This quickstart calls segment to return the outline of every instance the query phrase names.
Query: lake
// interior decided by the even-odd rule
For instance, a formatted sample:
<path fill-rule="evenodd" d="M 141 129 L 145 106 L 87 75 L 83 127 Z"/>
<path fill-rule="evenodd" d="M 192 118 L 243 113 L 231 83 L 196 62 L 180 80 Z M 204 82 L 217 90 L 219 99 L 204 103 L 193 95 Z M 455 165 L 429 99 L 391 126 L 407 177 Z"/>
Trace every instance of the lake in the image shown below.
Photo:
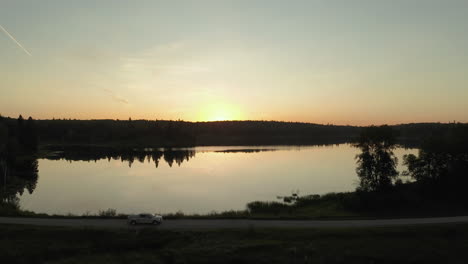
<path fill-rule="evenodd" d="M 323 146 L 213 147 L 200 147 L 162 152 L 157 154 L 126 157 L 118 156 L 105 158 L 97 157 L 86 160 L 77 157 L 73 158 L 40 159 L 38 163 L 39 175 L 37 184 L 32 194 L 25 191 L 20 197 L 21 208 L 39 213 L 58 214 L 72 214 L 96 213 L 100 210 L 111 208 L 116 209 L 118 213 L 135 213 L 139 212 L 162 213 L 174 213 L 180 211 L 187 213 L 208 213 L 213 211 L 242 210 L 248 202 L 259 200 L 264 201 L 275 201 L 277 196 L 291 195 L 292 191 L 299 190 L 300 195 L 319 194 L 334 192 L 353 191 L 359 182 L 355 172 L 355 157 L 359 150 L 347 144 Z M 416 149 L 397 148 L 395 152 L 400 161 L 399 170 L 403 170 L 401 163 L 403 154 L 416 153 Z"/>

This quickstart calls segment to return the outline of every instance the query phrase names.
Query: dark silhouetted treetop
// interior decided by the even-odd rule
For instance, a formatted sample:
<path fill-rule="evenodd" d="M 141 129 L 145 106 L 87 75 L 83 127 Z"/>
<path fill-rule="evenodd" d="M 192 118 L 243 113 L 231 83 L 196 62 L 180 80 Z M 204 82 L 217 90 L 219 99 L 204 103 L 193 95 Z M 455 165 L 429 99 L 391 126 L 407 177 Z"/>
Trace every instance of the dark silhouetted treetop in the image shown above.
<path fill-rule="evenodd" d="M 355 146 L 361 149 L 361 153 L 356 156 L 357 162 L 357 167 L 356 171 L 360 179 L 360 184 L 358 189 L 364 191 L 382 191 L 388 189 L 392 186 L 394 180 L 399 174 L 396 169 L 397 159 L 394 154 L 393 151 L 396 146 L 396 138 L 395 133 L 391 127 L 385 125 L 377 127 L 375 126 L 364 128 L 361 133 Z"/>
<path fill-rule="evenodd" d="M 451 124 L 449 129 L 437 132 L 428 137 L 422 145 L 417 156 L 412 154 L 404 156 L 404 163 L 407 167 L 407 171 L 403 173 L 410 176 L 414 179 L 428 192 L 435 194 L 441 194 L 455 198 L 463 198 L 468 200 L 468 192 L 465 190 L 468 185 L 468 124 Z"/>

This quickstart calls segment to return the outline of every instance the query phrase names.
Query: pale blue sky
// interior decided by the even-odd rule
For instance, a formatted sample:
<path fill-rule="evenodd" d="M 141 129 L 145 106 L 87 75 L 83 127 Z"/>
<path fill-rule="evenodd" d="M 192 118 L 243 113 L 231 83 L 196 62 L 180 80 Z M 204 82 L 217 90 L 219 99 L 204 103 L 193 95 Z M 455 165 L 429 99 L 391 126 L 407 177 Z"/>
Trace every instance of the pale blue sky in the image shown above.
<path fill-rule="evenodd" d="M 11 116 L 24 115 L 39 118 L 128 118 L 204 120 L 223 119 L 266 119 L 345 124 L 374 124 L 437 121 L 445 122 L 454 120 L 468 122 L 468 1 L 399 0 L 393 1 L 312 1 L 200 1 L 46 0 L 0 0 L 0 24 L 33 55 L 29 55 L 0 30 L 0 114 Z"/>

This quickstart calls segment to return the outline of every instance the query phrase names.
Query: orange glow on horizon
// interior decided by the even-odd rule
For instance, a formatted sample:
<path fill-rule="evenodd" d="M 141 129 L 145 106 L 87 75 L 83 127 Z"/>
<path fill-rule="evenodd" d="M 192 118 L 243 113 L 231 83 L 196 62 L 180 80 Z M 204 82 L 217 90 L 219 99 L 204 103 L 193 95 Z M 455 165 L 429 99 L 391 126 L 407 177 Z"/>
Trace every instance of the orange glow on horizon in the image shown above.
<path fill-rule="evenodd" d="M 213 104 L 209 104 L 204 107 L 200 113 L 196 121 L 217 121 L 238 120 L 242 120 L 243 116 L 241 112 L 234 106 L 229 104 L 221 103 L 215 103 Z"/>
<path fill-rule="evenodd" d="M 243 120 L 262 121 L 295 122 L 299 122 L 321 124 L 363 126 L 388 124 L 393 125 L 409 123 L 423 123 L 440 122 L 444 123 L 453 122 L 467 122 L 466 120 L 460 119 L 449 119 L 441 115 L 437 116 L 433 115 L 429 116 L 424 114 L 402 118 L 398 116 L 387 116 L 381 119 L 374 115 L 370 118 L 360 116 L 354 113 L 315 113 L 301 112 L 297 113 L 284 111 L 267 112 L 262 109 L 255 109 L 241 108 L 241 106 L 227 103 L 205 103 L 184 112 L 176 112 L 172 113 L 158 110 L 152 112 L 148 112 L 138 109 L 120 109 L 118 111 L 89 108 L 88 111 L 77 112 L 67 111 L 63 111 L 59 113 L 46 111 L 4 112 L 0 114 L 5 117 L 17 118 L 20 114 L 24 117 L 31 117 L 38 120 L 45 119 L 74 119 L 81 120 L 102 119 L 127 120 L 130 118 L 133 120 L 182 120 L 190 122 L 219 121 L 239 121 Z"/>

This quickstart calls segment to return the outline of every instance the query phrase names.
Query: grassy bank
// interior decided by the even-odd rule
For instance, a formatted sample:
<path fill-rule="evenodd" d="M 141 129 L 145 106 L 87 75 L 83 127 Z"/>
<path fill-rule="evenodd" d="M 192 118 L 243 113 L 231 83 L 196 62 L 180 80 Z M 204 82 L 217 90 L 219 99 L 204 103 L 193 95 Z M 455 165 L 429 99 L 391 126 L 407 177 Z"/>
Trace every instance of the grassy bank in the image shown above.
<path fill-rule="evenodd" d="M 285 197 L 290 201 L 289 203 L 279 202 L 266 202 L 258 201 L 247 204 L 248 211 L 251 216 L 258 217 L 311 219 L 332 219 L 355 218 L 377 218 L 422 217 L 447 216 L 464 215 L 468 214 L 468 205 L 462 201 L 451 199 L 444 197 L 438 197 L 422 194 L 418 189 L 417 185 L 409 183 L 399 185 L 385 192 L 362 192 L 330 193 L 323 195 L 311 195 L 300 197 Z"/>
<path fill-rule="evenodd" d="M 258 229 L 195 231 L 176 232 L 153 229 L 133 230 L 106 230 L 75 228 L 41 227 L 0 225 L 0 254 L 2 263 L 174 263 L 466 263 L 468 259 L 468 225 L 439 225 L 414 227 L 339 229 Z"/>

